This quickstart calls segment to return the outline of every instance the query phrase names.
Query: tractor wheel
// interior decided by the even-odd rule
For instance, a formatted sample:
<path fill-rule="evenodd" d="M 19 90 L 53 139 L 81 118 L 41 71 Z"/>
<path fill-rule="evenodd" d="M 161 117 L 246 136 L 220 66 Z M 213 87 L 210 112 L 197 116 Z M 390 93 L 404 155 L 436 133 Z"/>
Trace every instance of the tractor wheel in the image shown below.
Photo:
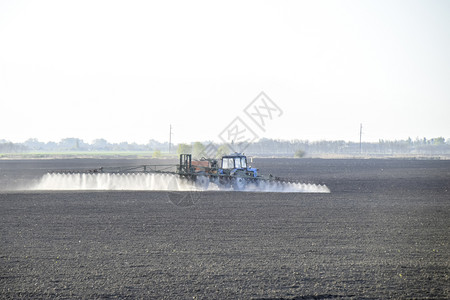
<path fill-rule="evenodd" d="M 200 175 L 196 177 L 195 184 L 196 187 L 202 190 L 207 190 L 209 186 L 210 181 L 209 180 L 208 176 L 204 175 Z"/>

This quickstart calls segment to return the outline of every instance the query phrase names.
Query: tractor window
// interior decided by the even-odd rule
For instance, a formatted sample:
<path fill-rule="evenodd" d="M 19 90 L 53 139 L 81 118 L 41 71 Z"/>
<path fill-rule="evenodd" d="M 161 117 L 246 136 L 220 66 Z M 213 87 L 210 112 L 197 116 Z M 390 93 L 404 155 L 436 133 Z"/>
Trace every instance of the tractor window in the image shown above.
<path fill-rule="evenodd" d="M 235 168 L 240 168 L 238 169 L 242 168 L 241 165 L 241 159 L 240 157 L 236 157 L 235 160 Z"/>
<path fill-rule="evenodd" d="M 246 168 L 247 166 L 246 162 L 246 158 L 245 157 L 241 157 L 241 166 L 242 168 Z"/>
<path fill-rule="evenodd" d="M 223 169 L 227 169 L 229 168 L 228 164 L 228 160 L 227 158 L 223 158 L 222 161 L 222 167 Z"/>
<path fill-rule="evenodd" d="M 222 161 L 222 168 L 225 169 L 229 169 L 234 168 L 234 165 L 233 158 L 223 158 Z"/>

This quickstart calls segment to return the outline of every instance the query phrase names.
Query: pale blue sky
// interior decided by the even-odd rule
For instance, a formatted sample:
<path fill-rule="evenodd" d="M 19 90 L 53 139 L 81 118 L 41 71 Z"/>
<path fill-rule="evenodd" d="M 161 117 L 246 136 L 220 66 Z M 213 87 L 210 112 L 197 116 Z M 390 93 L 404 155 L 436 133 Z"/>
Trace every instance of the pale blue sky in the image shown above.
<path fill-rule="evenodd" d="M 236 117 L 240 117 L 260 137 L 294 139 L 359 141 L 359 124 L 363 122 L 364 140 L 450 137 L 450 1 L 222 1 L 3 1 L 0 6 L 0 138 L 18 142 L 34 137 L 42 141 L 57 140 L 67 137 L 77 137 L 89 142 L 97 137 L 112 141 L 145 142 L 152 138 L 163 141 L 168 139 L 169 124 L 173 125 L 174 143 L 199 140 L 219 140 L 218 136 Z M 245 117 L 244 109 L 263 90 L 283 111 L 282 115 L 267 123 L 266 131 L 262 132 Z"/>

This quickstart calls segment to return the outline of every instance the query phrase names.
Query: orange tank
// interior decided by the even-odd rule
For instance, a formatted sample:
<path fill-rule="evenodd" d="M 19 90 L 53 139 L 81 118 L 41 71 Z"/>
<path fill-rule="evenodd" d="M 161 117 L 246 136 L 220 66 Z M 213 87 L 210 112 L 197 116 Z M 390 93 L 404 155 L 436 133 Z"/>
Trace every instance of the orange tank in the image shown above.
<path fill-rule="evenodd" d="M 209 162 L 205 160 L 206 161 L 192 161 L 191 165 L 194 167 L 194 171 L 197 172 L 208 172 L 210 167 Z"/>

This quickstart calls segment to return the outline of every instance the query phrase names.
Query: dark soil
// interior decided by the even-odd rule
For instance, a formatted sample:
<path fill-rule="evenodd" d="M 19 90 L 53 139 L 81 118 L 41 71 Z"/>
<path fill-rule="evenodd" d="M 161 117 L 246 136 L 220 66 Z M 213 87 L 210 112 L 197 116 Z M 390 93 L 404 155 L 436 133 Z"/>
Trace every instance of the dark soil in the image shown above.
<path fill-rule="evenodd" d="M 257 159 L 253 164 L 263 172 L 313 183 L 325 184 L 332 190 L 330 194 L 215 192 L 195 193 L 195 206 L 177 206 L 168 192 L 106 191 L 50 192 L 6 191 L 27 181 L 34 180 L 48 169 L 127 164 L 131 161 L 65 160 L 31 161 L 0 161 L 0 244 L 0 297 L 4 299 L 31 298 L 131 298 L 204 299 L 364 299 L 397 298 L 450 299 L 450 161 L 384 160 Z"/>

